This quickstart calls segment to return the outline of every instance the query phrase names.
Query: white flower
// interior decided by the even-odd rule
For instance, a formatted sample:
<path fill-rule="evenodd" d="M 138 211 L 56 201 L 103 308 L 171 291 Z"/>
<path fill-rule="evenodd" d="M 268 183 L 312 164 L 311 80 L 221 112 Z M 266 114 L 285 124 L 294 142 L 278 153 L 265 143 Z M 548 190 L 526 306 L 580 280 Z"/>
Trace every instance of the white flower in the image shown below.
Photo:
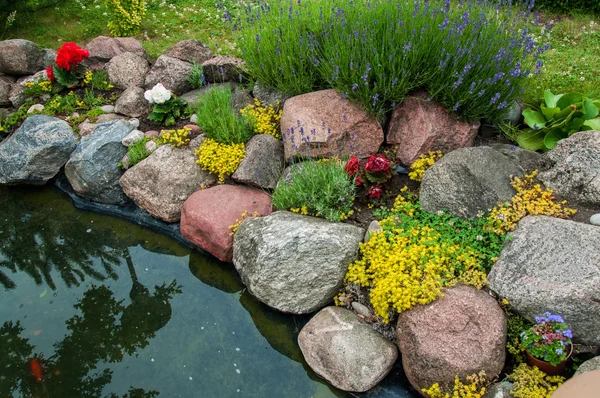
<path fill-rule="evenodd" d="M 152 89 L 145 92 L 144 96 L 147 101 L 152 104 L 161 104 L 171 99 L 172 95 L 170 91 L 165 88 L 161 83 L 157 83 Z"/>

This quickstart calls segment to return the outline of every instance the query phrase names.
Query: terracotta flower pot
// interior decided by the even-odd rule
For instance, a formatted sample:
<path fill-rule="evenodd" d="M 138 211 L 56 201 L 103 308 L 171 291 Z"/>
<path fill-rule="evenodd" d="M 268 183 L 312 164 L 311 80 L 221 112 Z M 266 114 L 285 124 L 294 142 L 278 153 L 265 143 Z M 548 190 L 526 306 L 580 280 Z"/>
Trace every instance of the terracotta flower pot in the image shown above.
<path fill-rule="evenodd" d="M 573 346 L 572 343 L 569 347 L 569 353 L 566 358 L 566 359 L 561 362 L 555 366 L 550 363 L 534 357 L 526 350 L 527 358 L 527 365 L 536 367 L 548 375 L 553 376 L 561 374 L 564 370 L 566 363 L 572 354 L 573 350 Z"/>

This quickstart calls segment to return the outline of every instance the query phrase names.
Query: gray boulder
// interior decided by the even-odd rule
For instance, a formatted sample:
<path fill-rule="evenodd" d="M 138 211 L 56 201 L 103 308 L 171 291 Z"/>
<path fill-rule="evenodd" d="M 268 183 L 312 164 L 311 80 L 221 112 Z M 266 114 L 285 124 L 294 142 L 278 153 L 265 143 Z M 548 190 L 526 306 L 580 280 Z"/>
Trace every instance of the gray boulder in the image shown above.
<path fill-rule="evenodd" d="M 329 222 L 323 219 L 279 211 L 265 217 L 251 217 L 243 222 L 234 236 L 233 251 L 233 262 L 249 292 L 262 302 L 280 311 L 297 314 L 310 313 L 330 303 L 341 286 L 349 264 L 357 259 L 359 246 L 365 232 L 361 228 L 347 224 Z"/>
<path fill-rule="evenodd" d="M 377 332 L 370 326 L 364 323 L 350 310 L 339 307 L 326 307 L 317 313 L 304 327 L 299 334 L 298 343 L 306 361 L 311 368 L 335 387 L 345 391 L 363 392 L 372 388 L 378 383 L 389 373 L 397 359 L 398 353 L 396 346 Z"/>
<path fill-rule="evenodd" d="M 193 106 L 199 101 L 199 97 L 205 94 L 209 90 L 213 88 L 228 87 L 234 89 L 238 84 L 228 82 L 230 83 L 221 83 L 209 84 L 198 89 L 191 90 L 179 96 L 186 101 L 188 105 Z"/>
<path fill-rule="evenodd" d="M 110 204 L 124 204 L 128 199 L 118 183 L 122 173 L 117 165 L 127 152 L 127 148 L 122 145 L 122 140 L 133 130 L 133 126 L 126 121 L 117 120 L 98 124 L 91 134 L 82 138 L 80 143 L 65 166 L 65 174 L 70 183 L 77 194 L 91 201 Z"/>
<path fill-rule="evenodd" d="M 197 158 L 189 147 L 174 148 L 170 145 L 162 145 L 148 157 L 133 167 L 129 168 L 121 178 L 120 184 L 125 194 L 129 197 L 141 208 L 145 210 L 153 216 L 167 222 L 179 222 L 185 199 L 203 187 L 208 187 L 216 183 L 216 178 L 201 168 L 196 162 Z"/>
<path fill-rule="evenodd" d="M 285 165 L 283 143 L 271 135 L 261 134 L 253 137 L 246 145 L 246 153 L 244 158 L 232 176 L 234 180 L 243 184 L 269 189 L 275 188 L 283 172 Z"/>
<path fill-rule="evenodd" d="M 188 62 L 175 58 L 164 55 L 161 55 L 146 76 L 144 88 L 150 89 L 158 83 L 162 83 L 164 87 L 171 91 L 176 95 L 180 95 L 189 91 L 193 88 L 187 80 L 189 78 L 192 68 L 192 64 Z"/>
<path fill-rule="evenodd" d="M 514 387 L 512 383 L 505 381 L 501 382 L 497 382 L 486 388 L 486 392 L 483 398 L 512 398 L 513 396 L 510 392 Z"/>
<path fill-rule="evenodd" d="M 508 144 L 495 143 L 490 145 L 491 148 L 506 156 L 514 163 L 519 166 L 525 171 L 531 171 L 536 170 L 540 167 L 542 159 L 542 154 L 534 151 L 526 150 L 517 146 Z"/>
<path fill-rule="evenodd" d="M 24 93 L 25 87 L 25 83 L 30 81 L 36 83 L 41 80 L 47 79 L 47 74 L 45 70 L 38 72 L 31 76 L 27 76 L 20 78 L 13 84 L 9 94 L 9 99 L 15 108 L 18 108 L 24 104 L 27 98 L 27 97 Z"/>
<path fill-rule="evenodd" d="M 0 184 L 25 184 L 42 185 L 55 176 L 63 165 L 67 162 L 71 154 L 77 146 L 77 141 L 71 127 L 64 121 L 60 119 L 43 115 L 34 115 L 27 118 L 16 132 L 0 144 Z"/>
<path fill-rule="evenodd" d="M 148 113 L 150 109 L 150 106 L 144 95 L 145 90 L 140 87 L 129 87 L 121 94 L 120 98 L 116 101 L 114 111 L 117 113 L 131 117 L 139 117 Z"/>
<path fill-rule="evenodd" d="M 43 50 L 44 54 L 42 65 L 45 67 L 52 65 L 55 62 L 57 53 L 56 50 L 50 49 L 45 49 Z"/>
<path fill-rule="evenodd" d="M 226 56 L 218 55 L 206 61 L 202 64 L 206 80 L 211 83 L 226 82 L 237 82 L 241 83 L 243 81 L 244 67 L 244 62 L 242 59 L 231 56 Z"/>
<path fill-rule="evenodd" d="M 44 51 L 31 41 L 20 39 L 6 40 L 0 42 L 0 73 L 16 75 L 30 75 L 39 71 L 45 67 L 44 62 Z"/>
<path fill-rule="evenodd" d="M 286 94 L 277 90 L 270 88 L 257 81 L 254 86 L 252 93 L 254 97 L 258 99 L 263 106 L 267 106 L 271 105 L 276 106 L 278 103 L 281 110 L 282 109 L 285 101 L 289 98 L 291 98 L 291 95 Z"/>
<path fill-rule="evenodd" d="M 145 77 L 150 69 L 147 60 L 131 52 L 125 52 L 114 57 L 106 64 L 105 68 L 110 81 L 116 88 L 125 89 L 132 87 L 140 87 L 144 85 Z"/>
<path fill-rule="evenodd" d="M 204 62 L 214 57 L 214 54 L 210 48 L 205 44 L 197 40 L 183 40 L 167 50 L 163 55 L 191 63 L 194 62 L 200 65 Z"/>
<path fill-rule="evenodd" d="M 593 371 L 600 371 L 600 356 L 597 356 L 582 363 L 577 370 L 574 375 L 574 377 L 581 374 Z"/>
<path fill-rule="evenodd" d="M 482 146 L 457 149 L 447 154 L 424 173 L 420 191 L 420 198 L 423 208 L 430 213 L 447 210 L 451 214 L 460 217 L 475 217 L 479 211 L 486 211 L 496 206 L 498 202 L 510 201 L 515 192 L 510 183 L 510 177 L 514 175 L 523 176 L 523 170 L 508 158 L 492 148 Z"/>
<path fill-rule="evenodd" d="M 9 95 L 15 82 L 15 80 L 12 76 L 0 75 L 0 107 L 12 106 Z"/>
<path fill-rule="evenodd" d="M 507 240 L 499 258 L 488 277 L 490 288 L 504 298 L 508 299 L 514 309 L 531 321 L 546 311 L 561 315 L 573 332 L 575 340 L 587 344 L 600 345 L 600 270 L 598 266 L 600 250 L 600 229 L 596 226 L 544 216 L 527 216 L 520 221 L 515 231 L 510 234 L 511 239 Z"/>
<path fill-rule="evenodd" d="M 586 131 L 577 133 L 566 139 L 559 141 L 555 148 L 545 154 L 543 170 L 538 176 L 542 182 L 556 193 L 568 199 L 595 205 L 600 205 L 600 131 Z"/>

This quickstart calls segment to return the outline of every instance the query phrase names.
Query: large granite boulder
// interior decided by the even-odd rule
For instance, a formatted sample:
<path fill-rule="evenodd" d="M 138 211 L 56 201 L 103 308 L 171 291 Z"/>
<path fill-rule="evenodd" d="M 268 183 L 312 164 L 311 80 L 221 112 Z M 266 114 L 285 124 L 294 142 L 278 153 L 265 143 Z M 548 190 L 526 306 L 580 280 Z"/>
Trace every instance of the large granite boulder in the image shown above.
<path fill-rule="evenodd" d="M 243 79 L 244 69 L 245 62 L 239 58 L 231 56 L 225 56 L 219 55 L 205 61 L 202 65 L 205 77 L 208 83 L 237 82 L 242 83 Z"/>
<path fill-rule="evenodd" d="M 197 40 L 185 40 L 179 42 L 167 50 L 163 55 L 184 61 L 201 65 L 201 64 L 215 56 L 211 49 L 205 44 Z"/>
<path fill-rule="evenodd" d="M 577 369 L 577 370 L 574 375 L 575 376 L 585 373 L 593 371 L 600 371 L 600 356 L 599 356 L 592 358 L 582 363 Z"/>
<path fill-rule="evenodd" d="M 290 95 L 286 94 L 275 89 L 270 88 L 266 86 L 258 81 L 256 81 L 252 91 L 253 96 L 260 101 L 261 105 L 266 106 L 273 105 L 274 107 L 278 106 L 281 108 L 283 108 L 285 101 L 291 97 Z"/>
<path fill-rule="evenodd" d="M 328 157 L 349 154 L 364 158 L 377 153 L 384 139 L 383 130 L 380 124 L 361 109 L 347 99 L 343 98 L 336 90 L 330 89 L 301 95 L 290 98 L 285 102 L 280 123 L 284 143 L 286 160 L 292 157 L 324 156 Z"/>
<path fill-rule="evenodd" d="M 270 214 L 272 210 L 271 197 L 266 193 L 257 189 L 243 186 L 225 185 L 219 185 L 208 189 L 197 191 L 186 200 L 184 204 L 181 219 L 181 232 L 184 237 L 194 244 L 210 253 L 222 261 L 231 262 L 233 254 L 233 239 L 231 227 L 239 220 L 243 220 L 243 214 L 251 218 L 255 213 L 259 216 L 264 216 Z"/>
<path fill-rule="evenodd" d="M 145 98 L 144 96 L 145 90 L 140 87 L 130 87 L 121 93 L 121 95 L 115 104 L 115 111 L 116 113 L 136 118 L 148 114 L 151 108 L 151 106 Z"/>
<path fill-rule="evenodd" d="M 263 218 L 251 218 L 243 222 L 234 236 L 233 255 L 233 262 L 249 292 L 262 302 L 280 311 L 297 314 L 309 313 L 319 309 L 331 302 L 341 286 L 349 264 L 357 259 L 359 246 L 365 233 L 361 228 L 348 224 L 329 222 L 323 219 L 279 211 Z"/>
<path fill-rule="evenodd" d="M 162 145 L 147 158 L 125 172 L 120 181 L 121 186 L 126 195 L 132 199 L 141 208 L 145 210 L 153 216 L 167 222 L 179 222 L 185 200 L 197 190 L 211 186 L 216 182 L 216 178 L 201 168 L 196 162 L 197 158 L 189 147 L 176 148 L 170 145 Z"/>
<path fill-rule="evenodd" d="M 509 300 L 512 307 L 527 319 L 531 320 L 547 311 L 561 315 L 572 330 L 575 340 L 587 344 L 600 345 L 600 252 L 600 228 L 586 224 L 544 216 L 527 216 L 520 221 L 515 231 L 510 234 L 511 239 L 507 240 L 499 258 L 488 277 L 490 288 L 501 296 Z"/>
<path fill-rule="evenodd" d="M 544 154 L 544 162 L 543 171 L 538 174 L 539 179 L 556 193 L 566 198 L 597 206 L 600 205 L 600 131 L 587 131 L 577 133 L 566 139 L 559 141 L 555 148 Z"/>
<path fill-rule="evenodd" d="M 146 75 L 150 69 L 149 65 L 146 59 L 136 54 L 129 52 L 125 52 L 114 57 L 106 64 L 105 68 L 110 81 L 115 87 L 123 90 L 132 87 L 140 87 L 144 85 Z"/>
<path fill-rule="evenodd" d="M 459 148 L 472 146 L 480 125 L 480 121 L 470 122 L 462 121 L 450 113 L 441 105 L 435 102 L 426 100 L 427 94 L 420 93 L 407 98 L 394 108 L 390 121 L 386 140 L 388 144 L 397 145 L 396 159 L 400 164 L 409 165 L 418 159 L 421 154 L 426 154 L 433 151 L 440 151 L 446 153 Z"/>
<path fill-rule="evenodd" d="M 523 176 L 523 169 L 514 163 L 507 157 L 489 147 L 471 147 L 458 149 L 447 154 L 424 173 L 420 189 L 420 200 L 424 209 L 429 212 L 446 211 L 458 217 L 475 217 L 479 211 L 486 211 L 494 207 L 500 202 L 506 202 L 511 200 L 515 193 L 514 189 L 511 185 L 510 176 Z"/>
<path fill-rule="evenodd" d="M 504 366 L 507 327 L 504 313 L 495 300 L 487 293 L 469 286 L 458 285 L 452 288 L 444 290 L 444 296 L 427 305 L 422 305 L 400 313 L 397 325 L 397 341 L 402 357 L 403 367 L 410 383 L 419 392 L 424 388 L 428 388 L 438 382 L 442 390 L 450 390 L 457 375 L 463 380 L 467 376 L 484 370 L 488 378 L 493 379 L 501 372 Z"/>
<path fill-rule="evenodd" d="M 368 325 L 363 322 L 350 310 L 339 307 L 326 307 L 317 313 L 304 327 L 298 335 L 298 343 L 306 361 L 311 368 L 335 387 L 345 391 L 363 392 L 372 388 L 389 373 L 397 359 L 398 355 L 396 346 Z"/>
<path fill-rule="evenodd" d="M 27 118 L 16 132 L 0 143 L 0 184 L 30 184 L 39 185 L 44 184 L 58 173 L 61 167 L 68 161 L 71 154 L 77 146 L 77 141 L 71 127 L 64 121 L 60 119 L 43 115 L 34 115 Z"/>
<path fill-rule="evenodd" d="M 270 135 L 262 134 L 253 137 L 246 145 L 246 151 L 245 156 L 232 177 L 236 181 L 248 185 L 255 186 L 260 188 L 271 189 L 275 188 L 283 172 L 285 164 L 283 146 L 281 141 Z"/>
<path fill-rule="evenodd" d="M 538 170 L 542 163 L 543 155 L 537 152 L 524 149 L 514 145 L 499 143 L 493 143 L 488 145 L 493 149 L 508 157 L 512 162 L 519 166 L 525 171 L 529 171 Z"/>
<path fill-rule="evenodd" d="M 13 39 L 9 40 L 0 41 L 0 73 L 16 75 L 32 75 L 47 66 L 43 64 L 45 53 L 38 45 L 30 41 L 21 39 Z"/>
<path fill-rule="evenodd" d="M 128 201 L 119 184 L 122 172 L 117 165 L 127 152 L 127 148 L 123 146 L 121 142 L 134 128 L 129 122 L 122 120 L 116 120 L 99 124 L 90 135 L 81 138 L 80 143 L 65 166 L 65 174 L 70 183 L 77 194 L 91 201 L 109 204 L 123 204 Z"/>
<path fill-rule="evenodd" d="M 87 43 L 85 47 L 89 52 L 89 56 L 88 61 L 94 63 L 100 63 L 109 61 L 116 56 L 127 52 L 135 54 L 145 59 L 148 59 L 148 54 L 137 39 L 130 37 L 116 37 L 98 36 Z"/>
<path fill-rule="evenodd" d="M 12 105 L 9 95 L 15 82 L 15 80 L 12 76 L 0 75 L 0 107 L 7 107 Z"/>
<path fill-rule="evenodd" d="M 176 95 L 180 95 L 190 91 L 192 87 L 188 81 L 192 68 L 192 64 L 189 62 L 183 61 L 179 59 L 164 55 L 161 55 L 152 67 L 146 76 L 144 85 L 146 89 L 150 89 L 158 83 L 162 83 L 164 87 L 171 91 Z"/>

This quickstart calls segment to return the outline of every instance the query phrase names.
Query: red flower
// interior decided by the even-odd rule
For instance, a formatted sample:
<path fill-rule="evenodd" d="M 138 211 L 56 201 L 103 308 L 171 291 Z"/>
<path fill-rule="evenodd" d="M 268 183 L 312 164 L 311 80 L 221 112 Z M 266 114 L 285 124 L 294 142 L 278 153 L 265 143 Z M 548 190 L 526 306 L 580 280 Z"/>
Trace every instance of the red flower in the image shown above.
<path fill-rule="evenodd" d="M 46 67 L 46 71 L 48 79 L 52 82 L 54 82 L 56 79 L 53 72 L 53 68 L 51 65 Z"/>
<path fill-rule="evenodd" d="M 355 180 L 355 184 L 358 186 L 362 186 L 363 185 L 363 181 L 360 176 L 357 176 Z"/>
<path fill-rule="evenodd" d="M 390 162 L 385 156 L 381 154 L 372 155 L 368 160 L 365 166 L 365 170 L 373 173 L 386 172 L 390 169 Z"/>
<path fill-rule="evenodd" d="M 368 190 L 367 195 L 368 195 L 370 199 L 380 199 L 383 193 L 383 189 L 379 186 L 373 186 Z"/>
<path fill-rule="evenodd" d="M 356 157 L 352 156 L 348 161 L 344 168 L 344 170 L 347 174 L 348 176 L 352 176 L 356 174 L 358 171 L 360 166 L 359 163 L 358 159 Z"/>
<path fill-rule="evenodd" d="M 68 71 L 72 68 L 78 66 L 84 59 L 89 57 L 89 51 L 78 47 L 75 43 L 71 42 L 63 43 L 63 46 L 57 50 L 57 54 L 56 61 L 57 66 Z"/>

